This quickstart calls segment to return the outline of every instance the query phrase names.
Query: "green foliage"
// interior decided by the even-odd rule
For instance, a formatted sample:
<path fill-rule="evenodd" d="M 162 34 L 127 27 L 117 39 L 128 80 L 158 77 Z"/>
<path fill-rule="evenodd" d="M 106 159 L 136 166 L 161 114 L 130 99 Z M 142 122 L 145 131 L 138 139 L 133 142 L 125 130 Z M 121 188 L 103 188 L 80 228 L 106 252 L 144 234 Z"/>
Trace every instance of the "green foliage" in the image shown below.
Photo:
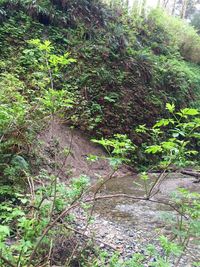
<path fill-rule="evenodd" d="M 28 169 L 28 165 L 22 155 L 16 155 L 20 150 L 20 146 L 26 151 L 29 142 L 29 138 L 27 134 L 25 129 L 29 128 L 30 119 L 29 114 L 31 107 L 26 98 L 22 95 L 24 88 L 24 84 L 18 78 L 11 74 L 7 73 L 3 73 L 1 76 L 0 89 L 1 96 L 0 105 L 0 167 L 0 171 L 4 173 L 6 178 L 12 180 L 16 180 L 16 176 L 21 176 L 23 171 Z M 1 177 L 1 182 L 5 178 Z"/>
<path fill-rule="evenodd" d="M 52 54 L 54 48 L 48 40 L 43 43 L 38 40 L 33 40 L 28 42 L 36 47 L 25 51 L 22 63 L 28 62 L 32 62 L 32 75 L 31 79 L 36 77 L 39 69 L 42 80 L 37 92 L 27 89 L 25 84 L 15 75 L 5 72 L 1 74 L 2 79 L 0 85 L 1 94 L 0 121 L 0 155 L 1 153 L 0 172 L 3 174 L 0 182 L 2 187 L 0 191 L 0 197 L 2 201 L 0 216 L 0 241 L 1 255 L 12 264 L 25 266 L 30 263 L 30 256 L 38 245 L 38 237 L 42 235 L 46 228 L 51 222 L 56 214 L 79 198 L 88 185 L 88 178 L 83 176 L 78 179 L 73 179 L 68 187 L 63 184 L 56 185 L 57 178 L 53 177 L 51 182 L 45 187 L 37 187 L 37 191 L 31 188 L 34 187 L 31 167 L 28 162 L 30 151 L 29 142 L 34 139 L 37 133 L 37 127 L 34 126 L 40 120 L 45 120 L 46 117 L 53 119 L 55 115 L 62 114 L 72 107 L 74 100 L 73 95 L 63 89 L 59 90 L 54 89 L 54 82 L 59 81 L 59 76 L 62 69 L 67 65 L 75 61 L 67 53 L 62 56 Z M 31 194 L 21 193 L 17 185 L 23 184 L 24 189 L 27 183 Z M 10 246 L 6 243 L 12 233 L 16 237 Z M 54 231 L 52 231 L 48 237 L 44 238 L 42 245 L 48 247 L 47 242 Z M 0 264 L 6 263 L 0 256 Z M 13 186 L 15 186 L 15 192 L 12 194 Z M 25 66 L 30 68 L 30 63 Z M 40 126 L 42 126 L 42 121 L 40 122 Z"/>
<path fill-rule="evenodd" d="M 166 119 L 161 119 L 154 124 L 153 128 L 149 129 L 143 125 L 136 129 L 136 133 L 148 134 L 153 143 L 153 144 L 145 148 L 145 153 L 150 154 L 160 154 L 162 161 L 160 161 L 161 166 L 168 166 L 172 165 L 183 166 L 190 165 L 196 156 L 198 158 L 199 150 L 198 152 L 199 136 L 200 123 L 199 116 L 199 110 L 192 108 L 184 108 L 177 112 L 176 113 L 174 104 L 167 103 L 166 108 L 172 116 Z"/>
<path fill-rule="evenodd" d="M 199 11 L 195 13 L 192 17 L 191 21 L 191 25 L 195 27 L 194 28 L 198 31 L 199 34 L 200 32 L 200 12 Z"/>
<path fill-rule="evenodd" d="M 146 264 L 151 267 L 169 267 L 171 266 L 170 257 L 173 255 L 179 256 L 180 255 L 182 251 L 180 246 L 179 246 L 175 243 L 168 240 L 168 238 L 164 236 L 160 236 L 159 239 L 160 247 L 163 251 L 163 255 L 161 256 L 159 251 L 158 251 L 154 245 L 148 245 L 145 251 L 145 253 L 137 253 L 133 254 L 131 258 L 128 260 L 121 260 L 119 254 L 115 253 L 110 258 L 108 255 L 105 251 L 101 252 L 103 251 L 98 252 L 98 257 L 96 258 L 91 262 L 87 262 L 87 260 L 86 259 L 86 264 L 82 265 L 85 267 L 95 267 L 99 266 L 106 267 L 104 266 L 113 267 L 142 267 L 146 266 Z M 154 259 L 153 261 L 151 260 Z"/>
<path fill-rule="evenodd" d="M 163 34 L 163 40 L 159 41 L 157 45 L 162 45 L 163 43 L 172 51 L 180 51 L 181 55 L 188 60 L 196 63 L 200 62 L 199 54 L 200 44 L 200 38 L 195 29 L 188 24 L 187 22 L 175 17 L 170 16 L 163 11 L 158 9 L 151 11 L 148 17 L 149 21 L 150 31 L 149 35 L 152 31 L 155 35 L 159 27 Z M 158 38 L 161 36 L 159 34 Z"/>
<path fill-rule="evenodd" d="M 0 215 L 0 254 L 17 266 L 27 266 L 31 256 L 45 230 L 64 209 L 74 205 L 88 188 L 88 178 L 84 176 L 70 181 L 68 185 L 61 183 L 56 175 L 41 174 L 35 177 L 30 161 L 31 151 L 37 141 L 36 134 L 43 124 L 59 115 L 64 119 L 70 114 L 71 123 L 95 134 L 106 137 L 94 142 L 103 146 L 108 153 L 110 162 L 116 170 L 121 163 L 129 163 L 130 154 L 134 154 L 134 161 L 143 134 L 146 142 L 141 145 L 143 150 L 154 160 L 160 157 L 162 168 L 172 164 L 183 166 L 190 164 L 197 158 L 199 142 L 199 110 L 194 108 L 184 108 L 189 101 L 199 107 L 200 77 L 200 68 L 190 62 L 199 63 L 200 40 L 194 29 L 176 18 L 172 18 L 158 10 L 152 11 L 145 19 L 137 16 L 132 18 L 123 4 L 120 12 L 117 0 L 113 4 L 117 10 L 111 10 L 99 1 L 54 1 L 46 0 L 42 1 L 0 0 L 0 47 L 1 51 L 0 68 L 0 176 L 0 198 L 1 202 Z M 108 260 L 107 255 L 100 253 L 100 257 L 91 262 L 86 262 L 87 266 L 123 266 L 142 267 L 151 255 L 157 260 L 149 266 L 169 266 L 170 255 L 179 255 L 180 247 L 176 244 L 171 242 L 165 237 L 160 237 L 160 243 L 165 255 L 161 257 L 159 252 L 153 247 L 147 248 L 147 255 L 136 254 L 128 261 L 120 263 L 119 255 L 114 255 Z M 177 205 L 187 217 L 188 221 L 178 225 L 175 220 L 174 232 L 182 238 L 181 246 L 189 238 L 197 235 L 199 227 L 199 196 L 182 190 L 178 194 L 175 199 Z M 61 225 L 59 220 L 45 236 L 35 253 L 32 261 L 38 265 L 41 258 L 50 252 L 52 241 L 57 234 L 67 235 L 62 225 L 74 220 L 69 216 L 64 216 Z M 144 172 L 142 179 L 148 196 L 149 176 Z M 133 137 L 138 146 L 134 145 L 128 136 L 132 136 L 132 128 L 141 123 Z M 167 104 L 167 111 L 161 110 L 163 103 L 171 100 L 176 104 Z M 155 121 L 166 112 L 170 113 L 172 117 Z M 99 157 L 89 156 L 90 160 L 94 161 Z M 0 258 L 0 265 L 4 266 L 5 262 Z M 175 106 L 180 107 L 180 111 L 176 112 Z M 70 57 L 76 55 L 77 61 Z M 80 199 L 80 205 L 86 206 Z M 150 130 L 148 125 L 154 125 Z M 36 188 L 31 188 L 36 183 Z"/>
<path fill-rule="evenodd" d="M 184 61 L 180 55 L 174 31 L 173 35 L 164 23 L 166 15 L 159 11 L 151 12 L 146 20 L 140 17 L 131 17 L 122 7 L 122 12 L 118 13 L 118 10 L 110 9 L 99 1 L 70 1 L 62 3 L 58 1 L 43 1 L 38 2 L 24 1 L 12 1 L 13 5 L 6 1 L 0 5 L 6 10 L 7 15 L 0 31 L 0 43 L 4 63 L 0 69 L 4 69 L 13 74 L 17 73 L 20 80 L 24 82 L 29 99 L 40 96 L 41 89 L 48 90 L 52 79 L 56 90 L 65 90 L 76 96 L 75 107 L 70 123 L 94 134 L 109 136 L 118 133 L 131 135 L 132 128 L 147 121 L 149 125 L 153 124 L 158 116 L 163 102 L 176 101 L 180 107 L 186 106 L 188 101 L 198 104 L 199 94 L 199 67 Z M 67 65 L 75 61 L 66 50 L 78 59 L 77 64 Z M 50 80 L 46 59 L 51 70 L 52 78 Z M 32 39 L 28 48 L 26 41 Z M 172 22 L 173 18 L 166 17 Z M 20 11 L 16 15 L 15 9 Z M 75 13 L 79 10 L 79 16 Z M 140 100 L 143 104 L 142 110 Z M 70 12 L 65 12 L 67 8 Z M 46 37 L 50 41 L 45 41 Z"/>
<path fill-rule="evenodd" d="M 163 173 L 159 174 L 155 181 L 151 184 L 149 183 L 150 179 L 147 173 L 142 173 L 141 178 L 143 180 L 145 188 L 145 194 L 148 200 L 157 193 L 156 188 L 166 177 L 164 175 L 166 171 L 169 171 L 171 166 L 185 167 L 188 164 L 193 165 L 195 156 L 199 154 L 198 146 L 199 142 L 199 133 L 200 127 L 199 110 L 192 108 L 184 108 L 177 112 L 174 104 L 167 103 L 166 108 L 173 118 L 159 120 L 150 130 L 143 125 L 137 129 L 138 133 L 147 133 L 148 131 L 154 144 L 150 146 L 147 146 L 145 151 L 147 154 L 160 155 L 160 164 L 155 165 L 163 168 Z M 199 222 L 200 217 L 199 208 L 200 208 L 199 203 L 200 193 L 192 192 L 184 188 L 180 188 L 175 192 L 174 192 L 170 201 L 176 205 L 175 210 L 179 212 L 176 216 L 170 213 L 164 215 L 164 221 L 169 224 L 174 235 L 174 240 L 176 240 L 178 244 L 169 242 L 166 237 L 162 236 L 160 238 L 161 245 L 165 252 L 168 259 L 171 252 L 175 255 L 182 255 L 183 251 L 187 248 L 189 242 L 198 242 L 200 225 Z M 165 261 L 161 258 L 158 259 L 154 266 L 171 266 L 169 262 Z M 197 140 L 197 150 L 193 149 L 192 145 L 195 139 Z"/>
<path fill-rule="evenodd" d="M 42 42 L 37 39 L 29 41 L 29 43 L 37 48 L 25 50 L 25 57 L 23 60 L 23 64 L 25 59 L 30 63 L 32 62 L 32 70 L 34 69 L 32 75 L 32 79 L 36 79 L 40 78 L 40 82 L 37 85 L 39 90 L 35 91 L 27 89 L 25 83 L 20 80 L 17 75 L 15 75 L 5 72 L 1 74 L 0 90 L 1 94 L 0 106 L 0 152 L 1 158 L 0 165 L 0 169 L 4 174 L 7 179 L 13 182 L 24 176 L 24 171 L 28 171 L 28 163 L 26 162 L 26 158 L 29 151 L 30 142 L 36 133 L 38 127 L 37 120 L 50 116 L 61 114 L 63 114 L 73 106 L 74 102 L 74 94 L 71 93 L 63 89 L 57 91 L 53 84 L 59 81 L 61 70 L 67 65 L 68 65 L 76 60 L 69 58 L 69 53 L 60 56 L 52 53 L 54 48 L 49 41 Z"/>
<path fill-rule="evenodd" d="M 13 264 L 19 264 L 23 266 L 27 266 L 30 256 L 38 241 L 38 237 L 40 237 L 47 226 L 52 222 L 53 218 L 67 206 L 69 206 L 76 201 L 88 187 L 89 181 L 87 177 L 83 176 L 77 179 L 73 179 L 67 187 L 64 183 L 60 183 L 56 190 L 56 199 L 52 216 L 52 219 L 50 215 L 52 204 L 52 200 L 54 192 L 52 183 L 44 187 L 39 187 L 34 193 L 34 198 L 29 194 L 23 195 L 25 194 L 14 193 L 16 197 L 4 202 L 0 209 L 0 241 L 1 255 L 2 255 Z M 48 244 L 58 230 L 60 234 L 65 230 L 56 223 L 54 230 L 53 228 L 47 237 L 43 240 L 42 244 L 47 250 L 49 246 Z M 7 245 L 7 241 L 10 237 L 11 233 L 17 237 L 12 240 L 12 244 Z M 14 201 L 18 201 L 19 205 L 18 207 L 14 205 Z M 63 220 L 68 221 L 67 215 Z M 0 258 L 0 263 L 4 265 L 4 263 Z M 45 177 L 48 181 L 48 176 Z M 8 193 L 12 193 L 9 190 Z"/>
<path fill-rule="evenodd" d="M 124 162 L 128 162 L 128 156 L 129 154 L 134 152 L 135 148 L 134 144 L 131 141 L 127 136 L 128 135 L 117 134 L 111 139 L 107 139 L 101 138 L 101 140 L 92 139 L 91 141 L 98 144 L 102 145 L 108 153 L 109 157 L 110 164 L 116 168 L 117 167 Z M 96 159 L 93 157 L 88 158 L 91 160 L 92 160 Z"/>
<path fill-rule="evenodd" d="M 64 90 L 54 91 L 56 90 L 50 89 L 46 91 L 45 90 L 44 96 L 38 99 L 40 101 L 41 105 L 41 109 L 48 114 L 56 114 L 59 110 L 59 112 L 64 110 L 65 111 L 73 106 L 74 101 L 73 100 L 72 96 L 70 96 L 68 92 Z"/>

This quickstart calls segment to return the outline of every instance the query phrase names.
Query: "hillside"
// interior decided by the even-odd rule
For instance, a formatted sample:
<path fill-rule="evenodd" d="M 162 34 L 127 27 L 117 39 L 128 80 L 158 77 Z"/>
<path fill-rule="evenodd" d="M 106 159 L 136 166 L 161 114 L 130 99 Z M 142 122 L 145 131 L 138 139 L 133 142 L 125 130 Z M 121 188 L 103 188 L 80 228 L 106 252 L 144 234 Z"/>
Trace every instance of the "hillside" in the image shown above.
<path fill-rule="evenodd" d="M 199 166 L 200 138 L 200 37 L 194 28 L 183 19 L 193 7 L 187 9 L 183 1 L 180 12 L 182 19 L 169 14 L 164 8 L 145 10 L 145 1 L 137 1 L 141 8 L 128 9 L 128 0 L 0 0 L 0 182 L 0 267 L 174 267 L 199 266 L 199 249 L 198 245 L 200 212 L 200 196 L 199 192 L 200 170 Z"/>
<path fill-rule="evenodd" d="M 58 90 L 60 85 L 76 95 L 76 102 L 71 119 L 71 123 L 86 131 L 99 135 L 110 136 L 114 133 L 127 133 L 131 136 L 135 125 L 142 124 L 152 125 L 160 115 L 165 112 L 163 107 L 166 102 L 175 102 L 178 107 L 183 107 L 193 102 L 198 103 L 199 97 L 200 71 L 198 66 L 191 62 L 199 59 L 192 53 L 192 47 L 188 49 L 187 39 L 177 45 L 171 32 L 167 32 L 166 26 L 160 23 L 161 17 L 165 15 L 158 11 L 153 13 L 146 19 L 131 19 L 122 11 L 110 9 L 99 1 L 43 1 L 39 4 L 20 1 L 7 1 L 3 0 L 1 6 L 1 22 L 0 37 L 1 59 L 1 71 L 3 76 L 10 74 L 19 80 L 27 90 L 38 91 L 38 85 L 35 80 L 41 79 L 40 75 L 32 67 L 30 47 L 27 42 L 31 39 L 50 40 L 55 48 L 55 53 L 70 52 L 77 62 L 62 70 L 62 74 L 60 78 L 60 84 L 55 84 Z"/>

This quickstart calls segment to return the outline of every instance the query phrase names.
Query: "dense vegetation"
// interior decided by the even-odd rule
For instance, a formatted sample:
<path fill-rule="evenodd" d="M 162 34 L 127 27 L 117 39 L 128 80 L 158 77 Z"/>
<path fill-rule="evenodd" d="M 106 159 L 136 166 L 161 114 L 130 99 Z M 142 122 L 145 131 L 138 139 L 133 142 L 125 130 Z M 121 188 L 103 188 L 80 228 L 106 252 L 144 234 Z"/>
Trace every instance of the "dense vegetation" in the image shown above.
<path fill-rule="evenodd" d="M 122 132 L 131 133 L 134 126 L 146 122 L 151 125 L 160 114 L 160 110 L 163 110 L 163 103 L 169 102 L 176 102 L 178 106 L 186 106 L 189 101 L 198 102 L 199 92 L 199 67 L 193 63 L 199 63 L 199 48 L 200 38 L 192 28 L 177 19 L 170 18 L 159 10 L 151 12 L 146 20 L 139 17 L 133 20 L 123 12 L 111 10 L 97 1 L 82 2 L 78 1 L 69 1 L 65 4 L 54 1 L 44 1 L 40 4 L 30 4 L 18 1 L 14 2 L 3 1 L 1 12 L 1 49 L 2 53 L 1 66 L 3 73 L 11 73 L 24 83 L 24 87 L 37 91 L 38 86 L 36 82 L 40 77 L 35 78 L 29 51 L 30 47 L 26 42 L 30 39 L 49 39 L 56 48 L 55 53 L 70 52 L 72 57 L 76 59 L 77 63 L 70 66 L 67 70 L 63 70 L 60 81 L 64 87 L 76 94 L 77 98 L 71 122 L 83 129 L 106 135 Z M 55 88 L 60 88 L 58 83 Z"/>
<path fill-rule="evenodd" d="M 198 157 L 199 141 L 200 59 L 200 37 L 194 29 L 181 19 L 169 16 L 162 10 L 158 9 L 150 11 L 147 16 L 140 16 L 133 9 L 130 13 L 124 5 L 111 7 L 97 0 L 46 0 L 42 1 L 0 0 L 0 90 L 1 94 L 0 105 L 0 199 L 2 203 L 0 217 L 0 266 L 41 266 L 37 264 L 50 264 L 50 260 L 53 238 L 56 234 L 65 235 L 73 219 L 67 216 L 73 207 L 85 204 L 84 209 L 87 214 L 88 208 L 86 204 L 91 202 L 96 198 L 82 199 L 84 192 L 89 186 L 88 178 L 84 176 L 78 179 L 74 179 L 67 185 L 59 182 L 60 171 L 56 159 L 57 153 L 63 153 L 67 160 L 69 149 L 57 152 L 58 148 L 52 134 L 53 158 L 53 174 L 50 178 L 45 170 L 38 172 L 37 148 L 38 144 L 37 135 L 48 121 L 53 121 L 59 117 L 69 124 L 102 139 L 94 141 L 104 146 L 108 153 L 115 172 L 120 163 L 133 161 L 149 165 L 149 153 L 154 161 L 161 157 L 159 168 L 166 170 L 174 164 L 183 166 L 196 163 Z M 189 219 L 185 227 L 190 230 L 186 231 L 182 225 L 178 224 L 179 229 L 186 237 L 180 246 L 184 247 L 187 240 L 198 233 L 199 206 L 198 201 L 200 195 L 182 191 L 183 198 L 195 201 L 189 204 L 176 200 L 180 209 L 184 210 Z M 162 246 L 167 254 L 178 254 L 181 250 L 179 246 L 161 237 Z M 128 262 L 123 266 L 143 266 L 141 255 Z M 156 183 L 146 193 L 145 199 L 149 201 Z M 100 258 L 90 265 L 86 258 L 86 266 L 98 266 Z M 176 118 L 158 120 L 169 113 Z M 118 257 L 114 257 L 110 266 L 117 266 Z M 157 254 L 157 262 L 169 262 L 162 259 Z M 143 179 L 148 181 L 145 173 Z M 153 266 L 170 266 L 162 264 Z M 97 160 L 94 156 L 89 160 Z M 86 257 L 82 255 L 80 262 Z M 176 114 L 175 107 L 180 111 Z M 162 127 L 166 127 L 165 132 Z"/>

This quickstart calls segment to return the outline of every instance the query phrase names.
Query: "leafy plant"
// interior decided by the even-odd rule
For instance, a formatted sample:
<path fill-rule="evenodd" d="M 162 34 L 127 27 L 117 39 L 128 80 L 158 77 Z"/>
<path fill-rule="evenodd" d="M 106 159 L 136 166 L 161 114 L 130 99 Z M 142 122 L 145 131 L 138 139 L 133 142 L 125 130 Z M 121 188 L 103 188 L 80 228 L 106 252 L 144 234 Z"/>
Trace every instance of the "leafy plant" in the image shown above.
<path fill-rule="evenodd" d="M 128 162 L 128 155 L 133 152 L 134 152 L 135 148 L 134 144 L 131 141 L 126 135 L 119 134 L 115 134 L 113 139 L 106 139 L 102 138 L 101 140 L 93 139 L 92 138 L 92 142 L 99 144 L 103 146 L 107 152 L 109 156 L 109 160 L 112 166 L 117 167 L 124 162 Z"/>
<path fill-rule="evenodd" d="M 147 129 L 143 124 L 135 130 L 139 133 L 145 133 L 149 135 L 152 140 L 153 144 L 146 147 L 145 152 L 148 154 L 160 154 L 162 158 L 161 166 L 169 166 L 173 164 L 181 167 L 191 164 L 190 157 L 193 161 L 193 156 L 195 157 L 198 153 L 195 147 L 191 147 L 190 141 L 196 139 L 199 143 L 199 126 L 200 128 L 199 119 L 199 113 L 198 109 L 190 108 L 181 109 L 178 113 L 175 110 L 175 105 L 167 103 L 165 108 L 173 115 L 167 119 L 162 119 L 156 122 L 156 123 L 151 129 Z"/>

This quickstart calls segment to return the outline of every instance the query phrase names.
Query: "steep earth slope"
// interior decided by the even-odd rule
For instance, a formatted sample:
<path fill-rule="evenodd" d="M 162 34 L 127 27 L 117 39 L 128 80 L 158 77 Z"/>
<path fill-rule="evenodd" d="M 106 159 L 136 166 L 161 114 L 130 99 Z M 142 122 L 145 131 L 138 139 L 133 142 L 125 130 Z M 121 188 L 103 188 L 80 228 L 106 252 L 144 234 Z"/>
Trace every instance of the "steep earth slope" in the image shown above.
<path fill-rule="evenodd" d="M 108 155 L 99 147 L 95 144 L 91 142 L 89 136 L 85 135 L 85 134 L 78 130 L 72 129 L 65 124 L 61 123 L 58 119 L 54 121 L 49 123 L 48 127 L 40 133 L 38 137 L 40 145 L 38 147 L 37 154 L 38 152 L 42 160 L 42 166 L 46 166 L 50 173 L 54 174 L 54 170 L 52 167 L 53 163 L 55 160 L 54 153 L 55 155 L 55 148 L 54 144 L 56 139 L 57 144 L 56 144 L 58 152 L 56 156 L 56 164 L 60 165 L 59 171 L 59 175 L 62 180 L 66 182 L 67 178 L 74 177 L 78 177 L 81 175 L 86 175 L 90 177 L 91 181 L 95 182 L 97 178 L 101 178 L 106 177 L 111 173 L 112 173 L 112 169 L 107 160 Z M 131 173 L 130 169 L 124 166 L 117 171 L 115 176 L 118 176 L 122 177 Z M 94 162 L 87 160 L 91 155 L 100 157 L 98 158 L 100 159 Z M 67 151 L 64 153 L 62 152 Z"/>
<path fill-rule="evenodd" d="M 133 130 L 136 125 L 146 123 L 150 126 L 164 111 L 164 103 L 169 102 L 176 102 L 177 106 L 185 106 L 193 102 L 198 102 L 199 97 L 200 71 L 197 65 L 184 61 L 180 50 L 176 47 L 171 47 L 170 37 L 166 31 L 151 18 L 137 21 L 128 17 L 124 11 L 111 9 L 97 0 L 66 1 L 52 0 L 44 0 L 39 3 L 31 1 L 11 1 L 5 0 L 0 2 L 0 45 L 1 53 L 0 70 L 2 74 L 11 73 L 23 83 L 25 88 L 24 93 L 30 90 L 38 92 L 38 87 L 42 86 L 41 73 L 33 73 L 32 64 L 33 52 L 28 52 L 29 47 L 27 40 L 38 38 L 42 40 L 49 39 L 55 47 L 55 53 L 71 52 L 71 56 L 75 58 L 78 62 L 64 70 L 60 78 L 60 84 L 56 84 L 56 88 L 62 88 L 76 94 L 76 103 L 70 119 L 72 124 L 84 130 L 97 135 L 111 135 L 115 133 L 128 133 L 137 143 L 141 141 L 133 135 Z"/>

